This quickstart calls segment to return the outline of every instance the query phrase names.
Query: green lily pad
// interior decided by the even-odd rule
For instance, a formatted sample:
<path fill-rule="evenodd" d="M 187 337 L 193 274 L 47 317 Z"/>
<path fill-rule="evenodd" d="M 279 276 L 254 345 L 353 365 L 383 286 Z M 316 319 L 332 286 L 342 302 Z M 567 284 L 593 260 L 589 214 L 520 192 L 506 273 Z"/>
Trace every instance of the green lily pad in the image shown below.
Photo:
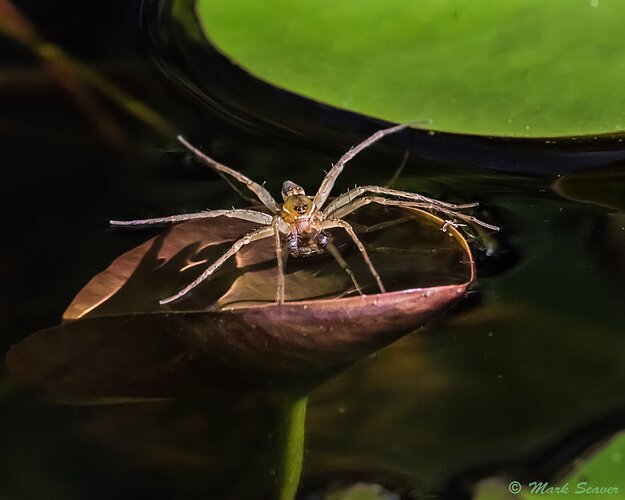
<path fill-rule="evenodd" d="M 407 122 L 430 119 L 433 129 L 451 132 L 532 137 L 577 135 L 619 132 L 625 128 L 625 45 L 621 42 L 625 4 L 616 0 L 510 0 L 506 2 L 469 2 L 465 0 L 389 0 L 382 2 L 355 0 L 312 0 L 259 2 L 251 0 L 197 0 L 197 13 L 207 38 L 229 58 L 255 76 L 274 85 L 336 107 L 395 122 Z"/>
<path fill-rule="evenodd" d="M 593 451 L 588 456 L 579 458 L 572 467 L 557 481 L 538 480 L 534 480 L 526 484 L 501 478 L 490 478 L 481 482 L 476 489 L 473 500 L 498 500 L 508 498 L 516 498 L 520 500 L 529 500 L 548 496 L 574 496 L 578 498 L 622 498 L 625 490 L 625 464 L 622 459 L 625 448 L 625 433 L 621 432 Z"/>

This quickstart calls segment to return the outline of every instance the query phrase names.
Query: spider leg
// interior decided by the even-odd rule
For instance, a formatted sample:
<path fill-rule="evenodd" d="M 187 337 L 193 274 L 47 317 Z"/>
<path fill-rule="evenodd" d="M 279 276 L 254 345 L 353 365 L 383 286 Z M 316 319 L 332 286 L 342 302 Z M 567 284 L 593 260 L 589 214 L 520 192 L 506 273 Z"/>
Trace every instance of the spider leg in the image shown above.
<path fill-rule="evenodd" d="M 244 246 L 252 242 L 272 236 L 274 233 L 274 227 L 263 227 L 251 232 L 241 238 L 234 243 L 231 248 L 205 270 L 201 275 L 188 285 L 175 294 L 159 301 L 161 305 L 169 303 L 181 298 L 212 275 L 223 263 L 235 254 Z"/>
<path fill-rule="evenodd" d="M 178 141 L 194 154 L 197 158 L 210 167 L 219 172 L 224 173 L 229 175 L 243 184 L 258 197 L 259 200 L 274 214 L 279 212 L 280 208 L 269 192 L 262 186 L 241 173 L 220 163 L 204 154 L 200 150 L 193 146 L 182 136 L 178 136 Z"/>
<path fill-rule="evenodd" d="M 362 289 L 357 280 L 354 274 L 348 266 L 347 262 L 343 258 L 338 249 L 332 242 L 328 242 L 326 249 L 334 258 L 338 264 L 348 275 L 352 281 L 356 289 L 360 295 L 363 295 Z"/>
<path fill-rule="evenodd" d="M 409 127 L 409 124 L 402 124 L 378 131 L 359 144 L 353 147 L 342 156 L 332 167 L 323 180 L 317 193 L 313 201 L 315 207 L 319 209 L 323 206 L 329 195 L 338 177 L 342 171 L 345 164 L 360 152 L 384 137 Z"/>
<path fill-rule="evenodd" d="M 281 238 L 277 218 L 273 221 L 272 227 L 275 239 L 275 243 L 277 263 L 277 274 L 278 272 L 277 280 L 276 303 L 280 305 L 285 302 L 285 282 L 284 265 L 283 254 L 281 244 Z"/>
<path fill-rule="evenodd" d="M 229 210 L 214 210 L 155 218 L 123 221 L 117 220 L 109 220 L 111 226 L 142 226 L 164 224 L 175 223 L 188 220 L 210 218 L 222 216 L 240 219 L 265 225 L 271 224 L 273 219 L 271 215 L 252 210 L 242 209 L 233 209 Z"/>
<path fill-rule="evenodd" d="M 458 204 L 449 203 L 426 197 L 420 194 L 397 190 L 380 186 L 367 185 L 353 188 L 330 202 L 324 211 L 325 215 L 330 215 L 338 209 L 350 203 L 355 199 L 367 193 L 376 194 L 380 194 L 400 198 L 417 202 L 423 202 L 443 207 L 454 210 L 461 210 L 478 206 L 478 203 Z"/>
<path fill-rule="evenodd" d="M 374 203 L 387 206 L 396 206 L 406 208 L 416 208 L 438 212 L 451 216 L 454 219 L 459 219 L 482 226 L 495 231 L 499 231 L 499 227 L 487 223 L 480 220 L 475 217 L 455 211 L 447 207 L 424 202 L 415 202 L 403 200 L 397 200 L 389 199 L 378 196 L 366 196 L 354 200 L 349 204 L 335 210 L 332 214 L 333 217 L 343 217 L 357 210 L 370 203 Z"/>
<path fill-rule="evenodd" d="M 375 279 L 381 292 L 385 292 L 386 291 L 379 275 L 373 265 L 368 255 L 364 246 L 357 236 L 351 225 L 345 221 L 340 219 L 326 219 L 320 223 L 320 229 L 326 229 L 338 227 L 344 229 L 355 243 L 363 257 L 371 273 Z"/>

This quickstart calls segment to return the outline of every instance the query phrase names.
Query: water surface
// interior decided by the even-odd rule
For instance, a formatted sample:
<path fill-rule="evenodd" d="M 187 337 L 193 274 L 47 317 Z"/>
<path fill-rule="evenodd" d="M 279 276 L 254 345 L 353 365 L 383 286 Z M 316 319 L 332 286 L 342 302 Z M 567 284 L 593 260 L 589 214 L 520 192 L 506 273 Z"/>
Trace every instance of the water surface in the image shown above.
<path fill-rule="evenodd" d="M 625 348 L 623 302 L 625 290 L 623 188 L 625 151 L 617 138 L 604 137 L 548 142 L 413 133 L 394 137 L 355 160 L 340 179 L 340 190 L 357 184 L 382 184 L 391 177 L 408 148 L 410 157 L 397 186 L 450 201 L 480 201 L 479 216 L 503 229 L 474 242 L 479 279 L 468 299 L 424 330 L 413 333 L 317 386 L 310 395 L 302 492 L 310 492 L 334 480 L 379 482 L 399 492 L 468 494 L 473 480 L 506 472 L 523 481 L 549 477 L 601 438 L 608 437 L 624 425 Z M 174 141 L 98 96 L 104 114 L 118 133 L 104 135 L 74 97 L 61 89 L 22 46 L 3 43 L 0 95 L 5 225 L 3 260 L 2 351 L 37 330 L 58 324 L 64 308 L 87 281 L 120 254 L 157 234 L 158 230 L 122 232 L 109 229 L 108 219 L 139 218 L 244 205 L 216 175 L 187 163 Z M 106 407 L 58 406 L 42 401 L 38 394 L 4 382 L 2 396 L 1 492 L 9 498 L 266 498 L 271 488 L 277 418 L 273 404 L 259 393 L 211 387 L 212 396 Z M 20 7 L 41 33 L 158 112 L 168 123 L 228 165 L 239 168 L 277 194 L 282 181 L 290 177 L 313 192 L 326 170 L 345 150 L 384 124 L 302 100 L 254 81 L 205 44 L 189 35 L 191 27 L 171 17 L 168 4 L 113 1 L 97 7 L 68 0 L 48 5 L 24 2 Z"/>

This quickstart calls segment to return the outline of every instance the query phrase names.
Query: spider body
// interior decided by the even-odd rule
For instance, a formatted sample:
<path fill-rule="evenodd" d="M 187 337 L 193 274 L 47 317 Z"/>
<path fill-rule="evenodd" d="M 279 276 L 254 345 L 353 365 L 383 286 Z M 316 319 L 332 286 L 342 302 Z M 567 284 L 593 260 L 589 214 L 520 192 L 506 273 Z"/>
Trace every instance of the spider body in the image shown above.
<path fill-rule="evenodd" d="M 451 217 L 441 229 L 446 230 L 448 224 L 457 225 L 458 219 L 496 230 L 496 226 L 490 225 L 460 211 L 478 205 L 474 203 L 456 205 L 429 198 L 419 194 L 396 190 L 380 186 L 366 186 L 356 187 L 337 197 L 326 205 L 331 189 L 346 163 L 361 151 L 385 136 L 405 129 L 408 125 L 398 125 L 377 132 L 345 153 L 327 173 L 314 197 L 307 196 L 303 188 L 292 181 L 284 181 L 282 188 L 283 205 L 278 204 L 265 188 L 237 171 L 210 158 L 179 136 L 178 140 L 201 161 L 221 174 L 227 174 L 245 185 L 263 203 L 271 214 L 248 209 L 214 210 L 151 219 L 124 221 L 110 221 L 113 226 L 136 226 L 169 223 L 222 216 L 237 218 L 257 223 L 260 227 L 241 237 L 218 259 L 204 270 L 195 280 L 173 295 L 158 301 L 164 304 L 180 299 L 213 274 L 227 260 L 234 255 L 244 246 L 264 238 L 274 237 L 278 270 L 276 300 L 279 305 L 284 302 L 285 283 L 283 246 L 292 257 L 304 257 L 328 251 L 349 276 L 358 292 L 362 294 L 360 285 L 332 241 L 329 229 L 342 229 L 349 235 L 365 261 L 381 292 L 386 290 L 364 246 L 349 223 L 343 217 L 371 203 L 387 206 L 422 209 L 442 213 Z"/>
<path fill-rule="evenodd" d="M 303 188 L 291 181 L 284 181 L 282 192 L 284 202 L 278 215 L 285 224 L 279 223 L 279 230 L 285 234 L 285 245 L 290 255 L 294 257 L 307 256 L 322 253 L 330 240 L 329 234 L 320 229 L 320 224 L 323 220 L 323 213 L 319 210 L 315 210 L 313 198 L 306 195 Z"/>

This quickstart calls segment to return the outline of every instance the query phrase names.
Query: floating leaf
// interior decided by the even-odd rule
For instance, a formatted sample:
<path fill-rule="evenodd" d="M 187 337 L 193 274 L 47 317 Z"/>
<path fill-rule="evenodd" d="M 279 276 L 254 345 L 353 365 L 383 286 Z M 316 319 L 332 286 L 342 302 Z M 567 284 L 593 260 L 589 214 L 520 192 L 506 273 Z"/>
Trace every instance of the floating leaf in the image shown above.
<path fill-rule="evenodd" d="M 468 2 L 464 0 L 389 0 L 384 2 L 355 0 L 324 1 L 314 0 L 257 2 L 252 0 L 197 0 L 197 13 L 208 40 L 228 57 L 255 76 L 271 84 L 336 107 L 395 122 L 431 119 L 434 130 L 489 135 L 533 136 L 559 136 L 622 131 L 625 127 L 625 109 L 619 105 L 625 95 L 625 49 L 620 41 L 625 4 L 615 1 L 595 0 L 512 0 L 505 2 Z"/>
<path fill-rule="evenodd" d="M 239 378 L 257 378 L 259 374 L 312 374 L 318 376 L 348 364 L 428 322 L 464 294 L 473 276 L 473 262 L 465 239 L 451 226 L 447 232 L 440 231 L 442 220 L 426 212 L 379 209 L 366 210 L 351 222 L 359 229 L 373 261 L 389 291 L 380 294 L 358 251 L 340 233 L 334 234 L 336 244 L 368 295 L 357 295 L 350 280 L 329 255 L 289 260 L 286 278 L 287 304 L 274 303 L 276 278 L 275 251 L 271 238 L 248 245 L 232 262 L 182 300 L 162 307 L 157 301 L 190 282 L 213 260 L 253 224 L 226 218 L 187 222 L 176 226 L 116 259 L 107 270 L 93 278 L 66 310 L 64 324 L 32 335 L 9 351 L 8 364 L 13 373 L 59 397 L 107 399 L 161 397 L 205 391 L 213 384 L 221 386 Z M 397 221 L 393 226 L 380 225 L 380 220 Z"/>
<path fill-rule="evenodd" d="M 620 498 L 625 487 L 625 481 L 624 477 L 625 467 L 622 461 L 622 455 L 625 449 L 625 436 L 622 432 L 610 438 L 607 442 L 597 443 L 581 457 L 577 457 L 574 463 L 549 480 L 543 476 L 532 478 L 528 481 L 515 481 L 511 487 L 510 478 L 493 477 L 481 480 L 475 487 L 474 500 L 491 500 L 506 498 L 516 498 L 520 500 L 528 500 L 552 495 L 571 496 L 575 495 L 579 498 Z M 515 495 L 510 495 L 510 491 L 514 491 Z"/>

